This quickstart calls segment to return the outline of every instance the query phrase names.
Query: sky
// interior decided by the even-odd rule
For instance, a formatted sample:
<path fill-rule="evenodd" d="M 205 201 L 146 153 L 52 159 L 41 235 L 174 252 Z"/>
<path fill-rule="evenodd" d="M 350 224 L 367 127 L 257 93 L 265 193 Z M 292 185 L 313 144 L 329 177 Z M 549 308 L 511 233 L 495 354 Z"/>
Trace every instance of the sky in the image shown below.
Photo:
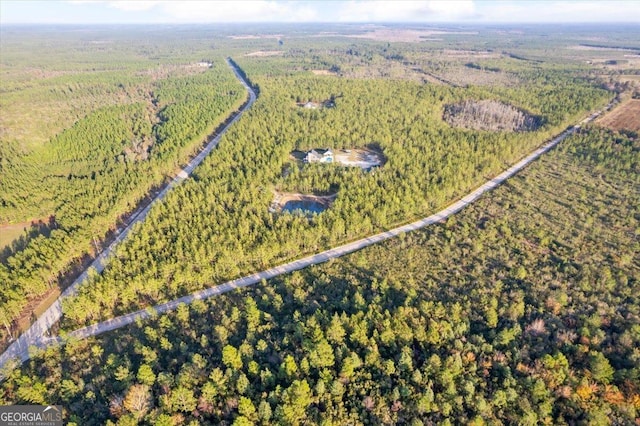
<path fill-rule="evenodd" d="M 391 23 L 395 22 L 432 23 L 444 22 L 477 23 L 604 23 L 616 22 L 640 23 L 640 0 L 591 1 L 587 0 L 432 0 L 428 1 L 406 0 L 343 0 L 323 1 L 303 0 L 295 1 L 273 0 L 41 0 L 0 0 L 0 25 L 22 23 L 57 24 L 206 23 L 275 22 L 368 22 Z"/>

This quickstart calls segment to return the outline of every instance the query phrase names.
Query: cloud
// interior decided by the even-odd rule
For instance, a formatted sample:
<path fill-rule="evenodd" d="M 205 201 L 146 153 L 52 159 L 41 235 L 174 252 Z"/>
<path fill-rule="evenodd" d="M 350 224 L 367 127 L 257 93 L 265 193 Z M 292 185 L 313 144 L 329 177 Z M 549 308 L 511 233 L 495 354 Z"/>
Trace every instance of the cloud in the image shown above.
<path fill-rule="evenodd" d="M 584 22 L 638 22 L 640 18 L 640 3 L 633 1 L 557 1 L 535 2 L 513 2 L 488 2 L 483 4 L 481 18 L 482 22 L 523 23 L 536 23 L 540 22 L 549 23 Z"/>
<path fill-rule="evenodd" d="M 131 12 L 154 12 L 156 19 L 166 22 L 187 23 L 195 22 L 199 23 L 214 22 L 295 22 L 312 21 L 318 19 L 318 15 L 312 3 L 268 0 L 249 0 L 243 1 L 221 0 L 212 1 L 194 0 L 67 0 L 67 3 L 76 5 L 106 7 L 126 13 Z"/>
<path fill-rule="evenodd" d="M 429 1 L 395 1 L 351 1 L 343 3 L 337 14 L 337 20 L 345 22 L 418 22 L 441 21 L 454 21 L 473 16 L 475 11 L 473 0 Z"/>
<path fill-rule="evenodd" d="M 68 0 L 68 3 L 83 5 L 102 5 L 125 12 L 143 12 L 152 10 L 161 14 L 163 20 L 170 22 L 299 22 L 326 21 L 361 22 L 385 22 L 452 21 L 473 15 L 475 3 L 471 0 L 453 0 L 445 1 L 439 0 L 421 1 L 413 0 L 377 1 L 365 0 L 322 2 L 318 1 L 248 0 L 239 1 L 225 0 L 210 1 L 190 0 Z"/>
<path fill-rule="evenodd" d="M 90 8 L 95 15 L 90 18 L 99 23 L 106 12 L 119 13 L 122 20 L 134 19 L 143 22 L 189 23 L 226 22 L 420 22 L 469 22 L 524 23 L 545 22 L 552 23 L 575 22 L 640 22 L 640 2 L 632 1 L 549 0 L 529 1 L 503 0 L 426 0 L 422 1 L 414 0 L 339 0 L 335 1 L 249 0 L 236 1 L 226 0 L 207 1 L 197 0 L 66 0 L 67 4 L 77 5 L 89 13 Z M 10 0 L 0 0 L 0 5 L 15 3 Z"/>
<path fill-rule="evenodd" d="M 110 7 L 124 11 L 146 11 L 151 9 L 163 3 L 162 1 L 152 0 L 112 0 L 105 3 Z"/>
<path fill-rule="evenodd" d="M 147 11 L 164 2 L 157 0 L 67 0 L 67 3 L 75 5 L 105 5 L 111 8 L 126 11 Z"/>
<path fill-rule="evenodd" d="M 178 21 L 187 22 L 295 22 L 312 21 L 317 18 L 317 11 L 307 3 L 259 0 L 243 1 L 220 1 L 208 2 L 189 0 L 175 1 L 162 2 L 162 9 Z"/>

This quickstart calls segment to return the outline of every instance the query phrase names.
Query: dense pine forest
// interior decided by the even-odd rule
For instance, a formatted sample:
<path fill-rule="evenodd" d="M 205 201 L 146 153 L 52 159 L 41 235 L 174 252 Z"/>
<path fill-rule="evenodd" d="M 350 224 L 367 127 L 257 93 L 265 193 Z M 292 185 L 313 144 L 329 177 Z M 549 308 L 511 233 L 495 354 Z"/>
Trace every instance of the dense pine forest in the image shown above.
<path fill-rule="evenodd" d="M 611 95 L 587 82 L 577 82 L 553 71 L 547 71 L 556 84 L 552 90 L 534 79 L 521 88 L 492 90 L 483 87 L 455 88 L 384 79 L 342 79 L 302 75 L 278 76 L 272 69 L 288 69 L 291 59 L 270 59 L 270 68 L 242 57 L 235 59 L 261 93 L 257 102 L 228 133 L 217 150 L 197 169 L 195 179 L 175 190 L 128 241 L 119 248 L 108 269 L 81 288 L 78 297 L 66 301 L 63 328 L 73 328 L 173 298 L 278 263 L 432 213 L 512 163 L 591 109 L 606 103 Z M 442 118 L 445 105 L 470 97 L 481 98 L 498 97 L 542 116 L 545 123 L 538 132 L 519 133 L 475 131 L 450 127 Z M 377 147 L 388 161 L 373 173 L 336 166 L 291 164 L 290 151 L 307 150 L 318 146 L 337 148 Z M 311 194 L 338 194 L 330 209 L 310 220 L 300 215 L 275 215 L 269 211 L 274 189 Z M 298 101 L 333 99 L 334 107 L 315 110 L 299 108 Z"/>
<path fill-rule="evenodd" d="M 0 403 L 57 403 L 67 407 L 71 421 L 80 424 L 286 424 L 598 424 L 631 424 L 638 415 L 640 397 L 639 244 L 640 147 L 637 139 L 595 128 L 576 135 L 516 177 L 445 223 L 369 248 L 341 259 L 188 307 L 98 338 L 75 342 L 47 351 L 8 375 Z"/>
<path fill-rule="evenodd" d="M 174 188 L 115 250 L 102 274 L 91 272 L 75 296 L 63 300 L 64 316 L 51 333 L 59 334 L 156 304 L 427 216 L 453 202 L 615 98 L 620 107 L 640 93 L 640 65 L 626 53 L 639 43 L 626 28 L 574 27 L 568 33 L 549 27 L 506 28 L 438 29 L 438 39 L 426 28 L 378 27 L 343 25 L 144 27 L 1 27 L 0 42 L 0 337 L 4 348 L 110 243 L 122 228 L 244 103 L 248 95 L 225 61 L 236 64 L 259 97 L 189 178 Z M 37 353 L 26 364 L 0 372 L 0 404 L 61 404 L 70 424 L 608 424 L 631 424 L 640 416 L 640 360 L 639 264 L 640 147 L 636 130 L 610 130 L 596 120 L 506 183 L 447 221 L 330 262 L 179 309 L 123 329 Z M 326 148 L 348 152 L 367 149 L 381 156 L 382 165 L 371 169 L 302 161 L 293 154 Z M 280 212 L 271 207 L 280 193 L 330 199 L 327 210 L 312 214 Z M 587 44 L 597 34 L 610 41 L 605 46 Z"/>
<path fill-rule="evenodd" d="M 30 300 L 63 283 L 62 279 L 82 266 L 87 256 L 100 250 L 100 245 L 152 190 L 161 186 L 194 152 L 214 130 L 221 124 L 245 101 L 246 93 L 222 58 L 209 62 L 163 65 L 136 62 L 126 57 L 119 71 L 102 70 L 71 77 L 67 76 L 19 81 L 17 72 L 22 67 L 9 61 L 14 58 L 12 49 L 24 35 L 20 32 L 3 37 L 3 55 L 9 76 L 3 87 L 4 130 L 0 147 L 0 224 L 37 220 L 41 225 L 30 229 L 3 249 L 0 266 L 0 281 L 3 285 L 0 301 L 0 320 L 6 333 L 12 322 Z M 74 116 L 61 115 L 57 120 L 71 119 L 72 124 L 45 141 L 38 142 L 41 122 L 37 115 L 56 114 L 55 108 L 64 102 L 85 112 L 73 111 Z M 36 116 L 34 126 L 22 131 L 12 126 L 10 120 L 24 113 L 21 109 L 34 102 L 40 103 L 31 113 Z M 99 56 L 94 66 L 119 66 L 100 63 L 98 59 L 113 60 L 113 55 Z M 77 62 L 86 58 L 73 50 L 70 54 Z M 44 70 L 61 66 L 55 62 L 42 64 Z M 151 65 L 151 70 L 140 69 Z"/>

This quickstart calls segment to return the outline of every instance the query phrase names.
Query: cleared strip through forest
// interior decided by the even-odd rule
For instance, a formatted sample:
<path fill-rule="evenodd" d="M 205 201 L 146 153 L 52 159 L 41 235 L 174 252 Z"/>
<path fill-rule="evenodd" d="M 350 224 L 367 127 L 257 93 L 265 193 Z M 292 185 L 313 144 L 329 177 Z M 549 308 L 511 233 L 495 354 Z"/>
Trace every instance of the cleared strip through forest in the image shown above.
<path fill-rule="evenodd" d="M 574 126 L 569 128 L 494 178 L 488 181 L 456 202 L 436 213 L 417 221 L 312 255 L 272 268 L 243 277 L 161 304 L 104 321 L 96 324 L 69 332 L 65 338 L 59 337 L 45 338 L 41 336 L 30 343 L 42 349 L 55 344 L 64 344 L 66 339 L 82 339 L 97 335 L 129 325 L 138 320 L 144 320 L 160 314 L 174 310 L 182 304 L 190 304 L 197 300 L 202 300 L 240 288 L 246 287 L 275 277 L 334 259 L 397 236 L 404 233 L 420 229 L 440 221 L 458 212 L 487 192 L 495 188 L 517 173 L 530 163 L 555 146 L 578 129 L 581 125 L 591 122 L 603 112 L 598 110 Z M 30 358 L 28 347 L 12 353 L 9 357 L 18 357 L 22 362 Z M 8 362 L 9 358 L 6 351 L 0 358 L 0 369 Z M 613 105 L 612 101 L 604 110 L 608 110 Z"/>
<path fill-rule="evenodd" d="M 45 337 L 45 333 L 62 318 L 62 299 L 75 295 L 79 286 L 88 276 L 91 269 L 96 270 L 99 274 L 103 271 L 116 246 L 121 242 L 126 239 L 135 225 L 145 220 L 149 212 L 154 204 L 163 200 L 170 191 L 191 175 L 193 171 L 218 144 L 221 138 L 231 125 L 237 121 L 247 109 L 251 107 L 257 97 L 255 92 L 244 78 L 241 71 L 229 57 L 226 62 L 238 79 L 248 91 L 248 100 L 238 112 L 232 115 L 226 124 L 186 166 L 174 177 L 172 181 L 161 190 L 146 207 L 133 215 L 130 222 L 118 235 L 115 239 L 103 252 L 99 254 L 89 266 L 33 324 L 0 355 L 0 368 L 4 367 L 11 358 L 18 358 L 23 361 L 29 359 L 29 347 L 33 346 L 40 347 L 46 347 L 53 339 Z"/>

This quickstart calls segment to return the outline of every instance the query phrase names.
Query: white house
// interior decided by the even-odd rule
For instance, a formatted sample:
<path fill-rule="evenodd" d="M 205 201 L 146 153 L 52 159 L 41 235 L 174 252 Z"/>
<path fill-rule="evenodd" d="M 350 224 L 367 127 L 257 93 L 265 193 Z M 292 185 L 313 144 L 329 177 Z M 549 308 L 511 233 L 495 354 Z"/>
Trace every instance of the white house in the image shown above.
<path fill-rule="evenodd" d="M 329 149 L 313 149 L 307 153 L 304 159 L 304 163 L 334 163 L 334 156 L 333 152 Z"/>

